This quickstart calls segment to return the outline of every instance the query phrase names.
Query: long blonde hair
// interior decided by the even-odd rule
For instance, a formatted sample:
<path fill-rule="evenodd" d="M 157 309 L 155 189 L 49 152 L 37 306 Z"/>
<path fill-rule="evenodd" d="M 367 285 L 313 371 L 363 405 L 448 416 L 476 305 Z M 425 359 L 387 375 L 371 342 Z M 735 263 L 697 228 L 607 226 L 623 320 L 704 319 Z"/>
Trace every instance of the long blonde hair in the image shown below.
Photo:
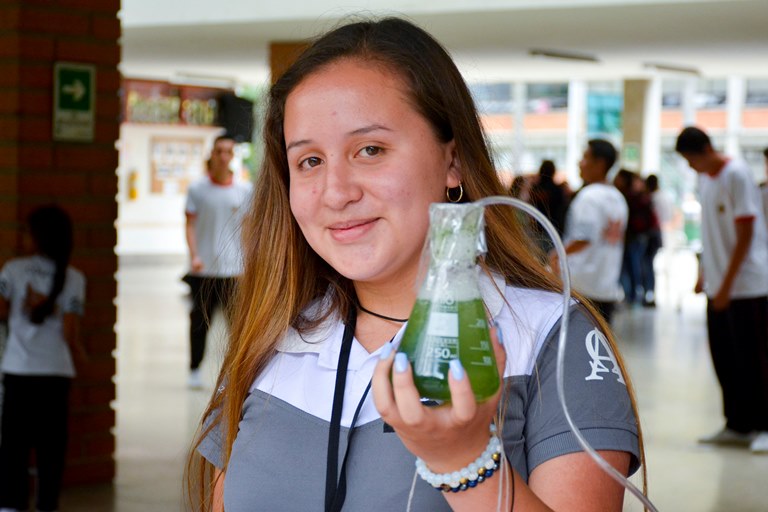
<path fill-rule="evenodd" d="M 224 432 L 222 463 L 227 466 L 242 414 L 244 401 L 254 380 L 274 356 L 279 341 L 290 327 L 303 331 L 310 329 L 331 314 L 345 315 L 356 299 L 352 283 L 333 269 L 309 247 L 291 213 L 289 201 L 289 178 L 283 127 L 286 98 L 302 80 L 323 67 L 342 58 L 353 58 L 380 64 L 402 76 L 409 88 L 411 103 L 430 124 L 440 142 L 454 141 L 461 167 L 465 201 L 506 193 L 496 173 L 476 108 L 465 82 L 446 50 L 426 32 L 407 21 L 397 18 L 387 18 L 377 21 L 359 21 L 333 30 L 312 44 L 271 88 L 264 127 L 265 158 L 256 182 L 252 206 L 243 227 L 244 273 L 240 279 L 231 317 L 231 338 L 214 394 L 204 414 L 204 424 L 193 447 L 188 466 L 188 496 L 199 510 L 209 510 L 213 485 L 213 467 L 194 450 L 213 427 Z M 505 207 L 489 207 L 486 212 L 486 233 L 488 249 L 484 264 L 505 277 L 509 285 L 560 292 L 561 284 L 544 266 L 535 244 L 524 233 L 513 210 Z M 317 317 L 306 317 L 303 313 L 310 303 L 326 295 L 330 297 L 329 306 Z M 608 326 L 592 307 L 587 306 L 611 341 L 625 376 L 625 371 Z M 634 396 L 629 386 L 632 405 L 637 414 Z"/>

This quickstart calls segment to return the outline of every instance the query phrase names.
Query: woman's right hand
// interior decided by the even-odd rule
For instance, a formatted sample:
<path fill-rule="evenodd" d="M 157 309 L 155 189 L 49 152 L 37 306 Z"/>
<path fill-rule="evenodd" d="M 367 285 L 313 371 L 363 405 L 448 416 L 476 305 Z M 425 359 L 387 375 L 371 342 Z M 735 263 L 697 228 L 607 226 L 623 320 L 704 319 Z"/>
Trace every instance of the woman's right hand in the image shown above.
<path fill-rule="evenodd" d="M 439 472 L 453 471 L 467 465 L 483 452 L 489 440 L 489 427 L 496 413 L 501 393 L 502 385 L 493 396 L 483 403 L 477 403 L 466 373 L 460 366 L 449 371 L 449 383 L 452 404 L 438 407 L 429 407 L 422 404 L 419 392 L 415 386 L 411 369 L 403 354 L 389 354 L 378 362 L 372 380 L 372 392 L 375 404 L 384 421 L 391 425 L 408 450 L 423 460 L 432 471 Z M 499 373 L 501 376 L 506 363 L 506 354 L 496 335 L 496 330 L 492 327 L 491 336 Z"/>

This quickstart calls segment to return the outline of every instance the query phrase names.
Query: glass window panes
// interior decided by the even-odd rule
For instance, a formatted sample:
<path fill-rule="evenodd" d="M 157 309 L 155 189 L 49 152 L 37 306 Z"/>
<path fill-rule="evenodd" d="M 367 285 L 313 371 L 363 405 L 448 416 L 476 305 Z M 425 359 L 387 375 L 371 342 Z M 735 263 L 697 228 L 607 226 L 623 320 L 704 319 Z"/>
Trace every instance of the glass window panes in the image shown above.
<path fill-rule="evenodd" d="M 526 107 L 527 112 L 545 113 L 554 110 L 563 110 L 567 109 L 568 103 L 568 83 L 535 83 L 526 85 L 526 94 L 527 98 Z"/>
<path fill-rule="evenodd" d="M 480 112 L 486 114 L 497 114 L 510 113 L 513 109 L 512 88 L 510 83 L 483 83 L 479 84 L 470 84 L 469 88 Z"/>
<path fill-rule="evenodd" d="M 670 80 L 664 79 L 662 82 L 662 109 L 679 109 L 682 107 L 682 103 L 684 84 L 683 80 Z"/>
<path fill-rule="evenodd" d="M 695 107 L 698 109 L 703 109 L 724 108 L 726 104 L 727 90 L 727 81 L 723 79 L 711 80 L 698 80 L 697 92 L 694 98 Z"/>
<path fill-rule="evenodd" d="M 742 156 L 751 169 L 756 183 L 761 183 L 766 182 L 766 174 L 767 172 L 764 153 L 765 146 L 742 145 L 741 150 Z"/>
<path fill-rule="evenodd" d="M 761 106 L 768 106 L 768 79 L 748 79 L 746 87 L 746 96 L 745 103 L 746 105 Z"/>

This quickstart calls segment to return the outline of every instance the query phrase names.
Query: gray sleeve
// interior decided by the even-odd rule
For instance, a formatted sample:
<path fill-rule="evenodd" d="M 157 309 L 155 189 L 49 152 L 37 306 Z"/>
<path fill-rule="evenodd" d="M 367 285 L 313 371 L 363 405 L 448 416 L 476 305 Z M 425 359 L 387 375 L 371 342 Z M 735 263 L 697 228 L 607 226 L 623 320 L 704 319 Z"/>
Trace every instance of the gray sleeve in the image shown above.
<path fill-rule="evenodd" d="M 639 468 L 639 447 L 636 418 L 632 408 L 627 388 L 613 353 L 604 334 L 600 331 L 587 311 L 581 306 L 575 306 L 571 308 L 565 354 L 564 385 L 567 406 L 572 419 L 590 445 L 597 450 L 625 451 L 631 454 L 630 475 Z M 529 382 L 529 398 L 525 426 L 526 452 L 529 472 L 545 461 L 565 454 L 583 451 L 569 427 L 558 399 L 556 383 L 556 365 L 559 323 L 549 333 L 537 359 L 533 375 Z"/>
<path fill-rule="evenodd" d="M 187 194 L 185 205 L 185 213 L 190 214 L 197 214 L 197 203 L 196 199 L 197 191 L 197 183 L 193 183 L 189 188 Z"/>
<path fill-rule="evenodd" d="M 223 469 L 223 464 L 224 424 L 220 422 L 211 428 L 214 420 L 218 420 L 220 415 L 218 409 L 208 416 L 204 422 L 202 431 L 205 435 L 196 450 L 212 464 L 219 469 Z"/>

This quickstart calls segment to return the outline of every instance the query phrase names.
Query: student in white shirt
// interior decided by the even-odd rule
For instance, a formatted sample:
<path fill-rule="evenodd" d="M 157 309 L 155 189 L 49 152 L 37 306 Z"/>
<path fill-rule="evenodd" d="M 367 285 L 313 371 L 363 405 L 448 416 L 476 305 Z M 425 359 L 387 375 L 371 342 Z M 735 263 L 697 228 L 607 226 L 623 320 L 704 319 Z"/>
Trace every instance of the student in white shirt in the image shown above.
<path fill-rule="evenodd" d="M 233 292 L 237 276 L 242 272 L 240 223 L 252 191 L 252 184 L 248 181 L 237 180 L 229 165 L 234 155 L 235 142 L 231 136 L 224 134 L 215 139 L 208 164 L 208 172 L 204 177 L 190 186 L 185 206 L 186 226 L 185 230 L 190 260 L 190 270 L 183 280 L 191 286 L 192 306 L 190 313 L 190 370 L 188 385 L 192 388 L 203 388 L 203 381 L 199 368 L 203 361 L 210 322 L 219 307 L 227 307 Z"/>
<path fill-rule="evenodd" d="M 628 208 L 626 201 L 616 187 L 607 180 L 607 175 L 617 159 L 617 151 L 610 142 L 600 139 L 594 139 L 589 141 L 579 165 L 584 184 L 570 204 L 566 217 L 564 239 L 573 288 L 591 300 L 609 323 L 616 305 L 623 297 L 620 281 Z M 550 265 L 558 269 L 556 255 L 552 253 Z"/>
<path fill-rule="evenodd" d="M 709 343 L 714 368 L 722 390 L 723 411 L 726 422 L 720 431 L 699 441 L 704 443 L 749 445 L 752 452 L 768 452 L 768 313 L 768 237 L 759 191 L 748 166 L 744 161 L 729 158 L 713 148 L 709 136 L 699 128 L 687 127 L 679 134 L 675 149 L 699 175 L 698 190 L 702 211 L 702 249 L 700 270 L 696 290 L 707 294 L 707 322 Z"/>
<path fill-rule="evenodd" d="M 57 206 L 46 206 L 33 210 L 28 220 L 34 255 L 9 260 L 0 271 L 0 319 L 8 319 L 9 334 L 2 362 L 4 393 L 2 407 L 2 432 L 0 436 L 0 509 L 4 512 L 28 510 L 29 492 L 29 460 L 31 450 L 35 450 L 37 472 L 36 507 L 39 512 L 57 511 L 67 445 L 68 405 L 70 383 L 75 374 L 75 362 L 87 359 L 79 338 L 79 327 L 85 296 L 85 279 L 82 273 L 69 265 L 73 239 L 71 222 L 66 212 Z"/>

